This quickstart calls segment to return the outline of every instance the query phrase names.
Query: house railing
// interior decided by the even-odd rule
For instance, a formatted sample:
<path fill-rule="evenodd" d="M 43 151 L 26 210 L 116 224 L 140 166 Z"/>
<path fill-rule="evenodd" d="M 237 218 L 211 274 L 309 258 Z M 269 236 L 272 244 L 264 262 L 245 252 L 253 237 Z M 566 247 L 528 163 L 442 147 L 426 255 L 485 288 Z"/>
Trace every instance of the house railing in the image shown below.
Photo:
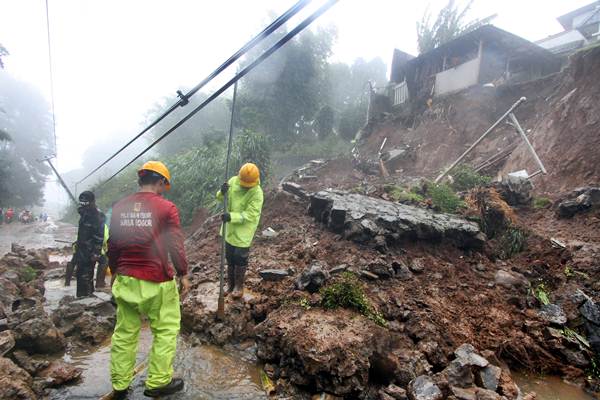
<path fill-rule="evenodd" d="M 393 104 L 394 106 L 402 104 L 408 100 L 409 96 L 409 94 L 406 82 L 405 81 L 393 87 Z"/>

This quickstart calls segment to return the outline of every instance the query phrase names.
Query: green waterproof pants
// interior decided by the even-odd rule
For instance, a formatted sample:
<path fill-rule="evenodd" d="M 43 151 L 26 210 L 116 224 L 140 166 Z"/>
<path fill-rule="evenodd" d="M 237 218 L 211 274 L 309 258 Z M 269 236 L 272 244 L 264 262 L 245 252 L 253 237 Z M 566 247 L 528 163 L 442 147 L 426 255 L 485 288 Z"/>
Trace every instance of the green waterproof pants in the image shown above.
<path fill-rule="evenodd" d="M 112 287 L 112 292 L 117 304 L 117 321 L 112 338 L 111 357 L 111 377 L 113 388 L 117 390 L 124 390 L 129 387 L 133 379 L 139 335 L 141 326 L 140 315 L 146 315 L 149 320 L 153 338 L 152 348 L 149 356 L 148 373 L 145 387 L 152 389 L 164 386 L 170 383 L 173 375 L 173 363 L 176 350 L 176 342 L 180 327 L 180 314 L 179 295 L 176 280 L 159 283 L 142 280 L 128 276 L 118 275 Z"/>

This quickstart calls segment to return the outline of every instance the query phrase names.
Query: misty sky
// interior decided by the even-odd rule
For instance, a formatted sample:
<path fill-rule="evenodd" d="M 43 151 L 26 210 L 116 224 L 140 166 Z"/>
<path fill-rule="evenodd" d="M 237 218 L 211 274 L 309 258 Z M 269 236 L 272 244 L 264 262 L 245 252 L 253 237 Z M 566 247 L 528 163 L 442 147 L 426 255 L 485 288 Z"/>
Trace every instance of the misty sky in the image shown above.
<path fill-rule="evenodd" d="M 294 0 L 49 0 L 58 145 L 58 169 L 63 172 L 80 167 L 82 153 L 96 142 L 111 143 L 117 148 L 138 132 L 146 110 L 162 97 L 174 93 L 179 86 L 193 86 L 254 35 L 270 22 L 269 12 L 281 13 L 293 4 Z M 388 0 L 342 0 L 313 26 L 333 24 L 338 27 L 338 39 L 332 59 L 349 63 L 359 56 L 368 59 L 379 56 L 389 65 L 394 47 L 416 55 L 415 22 L 420 19 L 429 3 L 431 10 L 438 11 L 448 0 L 416 1 Z M 34 84 L 49 98 L 49 83 L 44 0 L 0 0 L 0 41 L 12 54 L 4 59 L 6 71 L 17 78 Z M 531 40 L 537 40 L 562 30 L 555 17 L 592 2 L 587 0 L 476 0 L 468 17 L 477 18 L 497 13 L 494 25 Z M 231 75 L 226 76 L 208 88 L 213 89 Z M 323 0 L 314 0 L 317 6 Z"/>

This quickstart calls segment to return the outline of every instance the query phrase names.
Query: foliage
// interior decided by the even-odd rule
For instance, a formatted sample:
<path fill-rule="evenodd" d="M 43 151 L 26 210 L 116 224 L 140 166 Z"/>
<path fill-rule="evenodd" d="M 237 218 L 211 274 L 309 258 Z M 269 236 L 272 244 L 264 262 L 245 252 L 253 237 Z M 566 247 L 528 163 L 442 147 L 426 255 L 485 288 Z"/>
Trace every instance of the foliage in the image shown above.
<path fill-rule="evenodd" d="M 563 336 L 564 336 L 569 339 L 574 339 L 578 341 L 585 347 L 589 349 L 590 347 L 589 341 L 585 339 L 582 335 L 575 331 L 567 327 L 564 327 L 562 331 Z"/>
<path fill-rule="evenodd" d="M 503 259 L 507 259 L 520 252 L 524 249 L 526 245 L 527 235 L 524 231 L 516 227 L 511 225 L 505 230 L 499 238 L 499 257 Z"/>
<path fill-rule="evenodd" d="M 406 203 L 420 203 L 424 201 L 424 197 L 416 192 L 415 188 L 407 188 L 401 187 L 394 185 L 385 185 L 384 188 L 385 192 L 389 194 L 392 199 L 397 202 Z"/>
<path fill-rule="evenodd" d="M 244 163 L 251 162 L 258 166 L 261 174 L 261 181 L 266 183 L 271 171 L 271 141 L 265 135 L 246 130 L 236 137 L 233 150 L 234 163 L 232 165 L 233 171 L 237 171 Z"/>
<path fill-rule="evenodd" d="M 469 22 L 465 22 L 466 15 L 470 9 L 474 0 L 469 1 L 462 10 L 457 7 L 454 0 L 449 0 L 446 6 L 441 9 L 433 23 L 431 21 L 431 15 L 428 9 L 424 14 L 420 22 L 417 22 L 417 39 L 419 51 L 422 54 L 440 46 L 463 34 L 476 29 L 490 22 L 495 16 L 495 15 L 482 19 L 477 19 Z"/>
<path fill-rule="evenodd" d="M 306 310 L 310 310 L 312 308 L 310 304 L 310 301 L 306 298 L 301 298 L 298 303 L 302 308 Z"/>
<path fill-rule="evenodd" d="M 551 204 L 552 203 L 550 199 L 545 197 L 536 197 L 534 200 L 533 205 L 535 209 L 540 209 L 549 207 Z"/>
<path fill-rule="evenodd" d="M 0 143 L 0 206 L 22 207 L 41 203 L 46 179 L 50 171 L 47 164 L 37 161 L 53 153 L 52 142 L 52 126 L 50 108 L 41 94 L 33 87 L 28 84 L 18 81 L 9 76 L 6 72 L 0 71 L 0 107 L 4 110 L 0 114 L 0 128 L 2 132 Z"/>
<path fill-rule="evenodd" d="M 546 305 L 550 304 L 549 296 L 546 288 L 544 283 L 540 283 L 535 289 L 534 291 L 534 295 L 542 305 Z"/>
<path fill-rule="evenodd" d="M 387 322 L 383 317 L 371 304 L 361 287 L 355 275 L 350 272 L 345 272 L 342 276 L 341 281 L 327 286 L 321 289 L 322 301 L 323 307 L 327 309 L 335 309 L 340 307 L 345 308 L 354 309 L 380 326 L 387 326 Z"/>
<path fill-rule="evenodd" d="M 472 167 L 463 164 L 455 168 L 452 174 L 453 181 L 452 186 L 456 191 L 466 191 L 478 186 L 482 186 L 487 184 L 491 182 L 492 178 L 488 176 L 484 176 L 475 171 Z"/>
<path fill-rule="evenodd" d="M 37 278 L 38 274 L 37 270 L 36 270 L 30 266 L 25 266 L 25 267 L 19 270 L 19 275 L 21 280 L 25 282 L 30 282 L 35 279 Z"/>
<path fill-rule="evenodd" d="M 290 159 L 295 159 L 308 160 L 318 158 L 326 158 L 328 159 L 347 154 L 351 151 L 352 145 L 348 142 L 341 140 L 337 135 L 333 135 L 321 141 L 314 140 L 316 139 L 307 140 L 303 143 L 296 143 L 290 146 L 283 152 L 277 152 L 274 158 L 279 162 L 283 162 Z"/>
<path fill-rule="evenodd" d="M 433 183 L 427 187 L 427 195 L 431 198 L 432 204 L 443 212 L 450 213 L 455 213 L 466 205 L 464 203 L 459 197 L 450 185 L 444 183 L 438 184 Z"/>

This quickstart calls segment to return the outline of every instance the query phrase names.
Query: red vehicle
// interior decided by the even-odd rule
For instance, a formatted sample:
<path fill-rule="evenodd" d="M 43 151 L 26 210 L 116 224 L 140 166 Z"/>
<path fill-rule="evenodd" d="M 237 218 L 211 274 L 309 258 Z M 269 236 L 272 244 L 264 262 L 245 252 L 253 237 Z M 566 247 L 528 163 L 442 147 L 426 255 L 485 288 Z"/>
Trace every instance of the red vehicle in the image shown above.
<path fill-rule="evenodd" d="M 6 223 L 11 223 L 14 217 L 14 210 L 11 208 L 10 208 L 6 211 L 5 215 L 5 219 Z"/>

